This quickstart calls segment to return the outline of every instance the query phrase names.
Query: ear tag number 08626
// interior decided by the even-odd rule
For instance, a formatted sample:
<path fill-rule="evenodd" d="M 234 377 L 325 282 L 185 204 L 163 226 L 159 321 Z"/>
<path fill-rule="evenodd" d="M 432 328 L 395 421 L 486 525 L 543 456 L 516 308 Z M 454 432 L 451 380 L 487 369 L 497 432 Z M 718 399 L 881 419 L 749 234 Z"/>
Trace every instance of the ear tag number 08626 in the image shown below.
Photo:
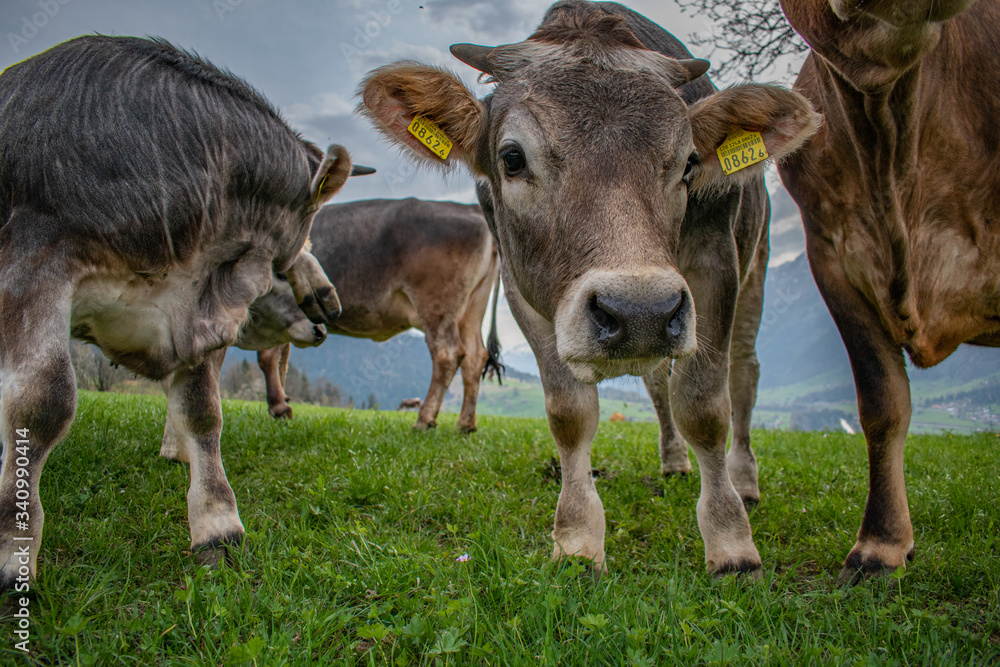
<path fill-rule="evenodd" d="M 738 129 L 731 132 L 717 150 L 718 157 L 725 173 L 730 174 L 756 163 L 766 160 L 769 156 L 760 133 Z"/>
<path fill-rule="evenodd" d="M 416 116 L 408 127 L 408 131 L 428 148 L 433 153 L 438 157 L 443 160 L 447 159 L 453 145 L 451 140 L 447 137 L 443 130 L 430 120 L 421 116 Z"/>

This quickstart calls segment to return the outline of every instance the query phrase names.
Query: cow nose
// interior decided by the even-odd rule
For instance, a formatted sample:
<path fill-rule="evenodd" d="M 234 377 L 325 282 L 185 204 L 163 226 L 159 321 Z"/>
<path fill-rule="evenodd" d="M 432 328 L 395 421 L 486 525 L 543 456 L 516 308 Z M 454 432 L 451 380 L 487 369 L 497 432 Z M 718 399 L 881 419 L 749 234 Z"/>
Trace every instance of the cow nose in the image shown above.
<path fill-rule="evenodd" d="M 313 332 L 314 340 L 318 342 L 324 340 L 326 336 L 326 332 L 324 327 L 320 325 L 313 326 Z"/>
<path fill-rule="evenodd" d="M 640 358 L 666 355 L 680 336 L 684 333 L 685 305 L 690 298 L 684 290 L 677 290 L 663 298 L 653 301 L 640 301 L 624 298 L 611 294 L 593 294 L 588 303 L 588 313 L 595 330 L 595 339 L 608 353 L 611 358 Z"/>

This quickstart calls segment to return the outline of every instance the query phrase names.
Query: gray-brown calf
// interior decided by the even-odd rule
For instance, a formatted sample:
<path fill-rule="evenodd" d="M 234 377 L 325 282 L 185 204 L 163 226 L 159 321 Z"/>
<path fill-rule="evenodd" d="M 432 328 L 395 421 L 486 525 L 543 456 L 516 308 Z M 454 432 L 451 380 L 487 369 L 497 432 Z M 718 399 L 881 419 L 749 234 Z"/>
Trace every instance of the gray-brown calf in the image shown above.
<path fill-rule="evenodd" d="M 18 545 L 30 545 L 29 572 L 34 577 L 44 521 L 37 487 L 46 457 L 69 429 L 76 411 L 76 390 L 68 346 L 71 335 L 98 345 L 112 361 L 155 380 L 172 374 L 169 395 L 173 429 L 190 454 L 191 484 L 187 497 L 192 550 L 209 563 L 220 557 L 215 548 L 241 542 L 244 532 L 218 450 L 222 423 L 217 375 L 227 346 L 235 342 L 252 302 L 270 289 L 273 272 L 288 269 L 305 244 L 314 212 L 341 187 L 352 169 L 346 151 L 335 145 L 325 154 L 293 132 L 264 98 L 244 82 L 161 41 L 93 36 L 70 41 L 5 70 L 0 77 L 0 437 L 3 441 L 3 465 L 0 482 L 0 587 L 10 587 L 19 569 L 12 555 Z M 336 308 L 327 295 L 314 295 L 314 317 Z"/>
<path fill-rule="evenodd" d="M 730 477 L 730 466 L 744 496 L 756 496 L 756 470 L 747 431 L 756 385 L 757 366 L 753 348 L 760 316 L 767 243 L 768 204 L 759 164 L 726 176 L 715 151 L 735 128 L 759 132 L 771 158 L 780 158 L 799 146 L 817 127 L 819 119 L 802 96 L 771 86 L 748 85 L 717 92 L 703 75 L 707 67 L 660 27 L 618 4 L 569 1 L 553 4 L 538 30 L 526 42 L 493 48 L 457 44 L 453 53 L 497 82 L 492 94 L 480 101 L 453 74 L 413 62 L 396 63 L 371 72 L 362 84 L 362 110 L 383 133 L 426 162 L 441 161 L 406 129 L 416 115 L 436 123 L 455 143 L 447 162 L 464 164 L 476 178 L 480 202 L 499 242 L 504 282 L 511 308 L 539 362 L 550 426 L 561 460 L 562 486 L 555 517 L 553 557 L 578 554 L 604 568 L 604 510 L 591 475 L 590 448 L 598 423 L 597 381 L 627 373 L 644 376 L 660 415 L 664 465 L 689 466 L 678 431 L 692 446 L 701 466 L 701 494 L 697 512 L 710 572 L 759 571 L 761 564 L 743 502 Z M 739 421 L 728 468 L 725 449 L 731 414 Z"/>

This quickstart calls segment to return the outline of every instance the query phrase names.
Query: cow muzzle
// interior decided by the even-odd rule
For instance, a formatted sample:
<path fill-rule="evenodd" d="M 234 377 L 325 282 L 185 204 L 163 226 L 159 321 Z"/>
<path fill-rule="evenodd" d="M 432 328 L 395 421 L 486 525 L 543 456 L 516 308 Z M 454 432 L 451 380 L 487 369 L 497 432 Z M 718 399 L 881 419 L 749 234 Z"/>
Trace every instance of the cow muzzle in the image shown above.
<path fill-rule="evenodd" d="M 327 331 L 324 325 L 318 324 L 313 324 L 305 320 L 301 320 L 289 329 L 292 344 L 299 348 L 305 348 L 318 346 L 324 342 L 327 336 Z"/>
<path fill-rule="evenodd" d="M 591 270 L 573 284 L 557 310 L 555 321 L 557 348 L 560 358 L 580 381 L 591 383 L 622 375 L 647 375 L 665 359 L 687 356 L 694 352 L 696 344 L 694 303 L 686 283 L 677 271 L 656 268 L 630 273 Z"/>

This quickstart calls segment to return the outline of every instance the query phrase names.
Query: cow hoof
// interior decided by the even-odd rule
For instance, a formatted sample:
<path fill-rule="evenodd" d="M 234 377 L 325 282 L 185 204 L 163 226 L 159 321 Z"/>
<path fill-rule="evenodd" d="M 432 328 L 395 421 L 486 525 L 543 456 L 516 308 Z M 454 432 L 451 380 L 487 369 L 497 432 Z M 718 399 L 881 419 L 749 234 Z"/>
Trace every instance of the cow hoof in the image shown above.
<path fill-rule="evenodd" d="M 458 432 L 462 434 L 471 434 L 477 430 L 477 426 L 473 425 L 469 426 L 470 425 L 463 425 L 459 424 L 457 428 Z"/>
<path fill-rule="evenodd" d="M 750 577 L 755 580 L 761 579 L 762 574 L 762 564 L 760 560 L 746 559 L 724 564 L 711 572 L 716 579 L 731 575 L 745 575 Z"/>
<path fill-rule="evenodd" d="M 212 540 L 207 543 L 191 547 L 197 566 L 207 566 L 213 570 L 225 563 L 234 564 L 234 554 L 242 548 L 244 535 L 239 533 Z"/>
<path fill-rule="evenodd" d="M 428 423 L 417 421 L 413 426 L 414 429 L 421 432 L 425 432 L 432 428 L 436 428 L 437 424 L 435 420 Z"/>
<path fill-rule="evenodd" d="M 274 408 L 271 412 L 271 416 L 276 420 L 285 419 L 293 419 L 293 411 L 291 406 L 285 405 Z"/>
<path fill-rule="evenodd" d="M 895 572 L 899 566 L 905 566 L 905 561 L 898 566 L 894 566 L 885 562 L 881 559 L 873 556 L 865 558 L 859 551 L 853 551 L 845 560 L 844 565 L 837 579 L 837 586 L 852 586 L 858 584 L 867 579 L 883 578 Z M 906 555 L 906 561 L 912 561 L 916 551 L 912 546 Z"/>
<path fill-rule="evenodd" d="M 749 512 L 754 509 L 760 504 L 760 500 L 759 496 L 755 497 L 749 496 L 743 496 L 742 499 L 743 504 L 746 511 Z"/>

